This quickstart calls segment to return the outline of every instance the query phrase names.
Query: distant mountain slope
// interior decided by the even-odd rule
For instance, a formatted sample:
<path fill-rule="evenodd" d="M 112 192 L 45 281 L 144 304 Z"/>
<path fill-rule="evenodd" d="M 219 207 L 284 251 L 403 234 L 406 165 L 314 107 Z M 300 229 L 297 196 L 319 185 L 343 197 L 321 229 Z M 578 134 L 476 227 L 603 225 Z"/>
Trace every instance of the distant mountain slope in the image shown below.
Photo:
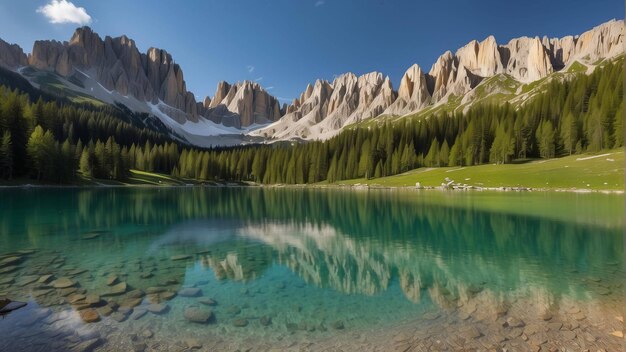
<path fill-rule="evenodd" d="M 417 64 L 412 65 L 402 77 L 399 88 L 395 91 L 389 78 L 378 71 L 358 76 L 352 73 L 341 74 L 331 82 L 320 80 L 308 85 L 304 92 L 289 105 L 280 106 L 279 101 L 255 82 L 219 83 L 214 97 L 207 97 L 201 102 L 197 102 L 193 93 L 187 90 L 182 69 L 164 49 L 151 48 L 140 54 L 133 40 L 125 36 L 114 38 L 107 36 L 103 39 L 88 27 L 78 28 L 69 42 L 35 41 L 31 54 L 26 55 L 20 47 L 0 40 L 0 66 L 18 73 L 43 91 L 81 103 L 122 105 L 135 113 L 151 115 L 175 137 L 199 146 L 230 145 L 254 141 L 299 139 L 310 140 L 331 138 L 348 125 L 382 116 L 401 116 L 440 109 L 466 109 L 477 101 L 514 101 L 520 103 L 533 94 L 538 82 L 562 72 L 591 72 L 598 62 L 624 53 L 624 20 L 611 20 L 577 36 L 558 38 L 520 37 L 500 46 L 492 35 L 480 42 L 474 40 L 453 53 L 448 51 L 441 55 L 427 73 Z"/>
<path fill-rule="evenodd" d="M 480 42 L 474 40 L 453 53 L 448 51 L 439 57 L 426 74 L 417 64 L 410 67 L 402 78 L 396 98 L 390 83 L 383 92 L 386 97 L 393 96 L 391 100 L 384 98 L 375 102 L 374 109 L 363 108 L 357 103 L 359 90 L 348 91 L 344 111 L 335 114 L 332 106 L 327 105 L 323 95 L 310 94 L 310 86 L 288 109 L 288 114 L 275 123 L 262 129 L 256 130 L 252 134 L 269 138 L 287 139 L 291 138 L 312 139 L 326 139 L 336 134 L 346 125 L 380 115 L 393 116 L 403 116 L 443 105 L 468 108 L 473 102 L 488 99 L 507 101 L 532 90 L 533 84 L 557 72 L 591 72 L 598 61 L 624 54 L 624 21 L 612 20 L 596 27 L 578 36 L 568 36 L 561 38 L 524 37 L 513 39 L 505 45 L 499 45 L 492 35 Z M 346 90 L 338 79 L 327 87 L 332 92 L 337 89 L 343 95 Z M 376 113 L 359 113 L 362 111 L 376 111 Z M 339 77 L 350 77 L 350 73 Z M 357 105 L 361 108 L 355 113 Z M 384 111 L 375 110 L 382 107 Z M 364 95 L 371 96 L 371 92 Z"/>

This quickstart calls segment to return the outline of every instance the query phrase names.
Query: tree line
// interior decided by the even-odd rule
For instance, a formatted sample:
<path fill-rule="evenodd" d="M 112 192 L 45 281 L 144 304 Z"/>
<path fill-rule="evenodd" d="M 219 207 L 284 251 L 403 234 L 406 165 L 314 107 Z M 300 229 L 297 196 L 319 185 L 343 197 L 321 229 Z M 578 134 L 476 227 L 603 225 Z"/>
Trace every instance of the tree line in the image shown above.
<path fill-rule="evenodd" d="M 440 111 L 424 117 L 408 117 L 396 122 L 380 122 L 374 126 L 348 128 L 329 140 L 304 143 L 287 143 L 207 149 L 193 148 L 179 143 L 152 129 L 136 127 L 111 109 L 93 109 L 55 101 L 33 100 L 30 95 L 0 85 L 0 178 L 24 177 L 53 182 L 70 182 L 79 174 L 89 177 L 124 180 L 132 169 L 170 174 L 177 177 L 201 180 L 236 181 L 252 181 L 262 183 L 310 183 L 358 178 L 374 178 L 398 174 L 418 167 L 467 166 L 488 163 L 508 163 L 518 159 L 537 158 L 550 158 L 623 146 L 623 59 L 597 67 L 591 75 L 577 74 L 572 79 L 553 79 L 537 94 L 521 105 L 478 103 L 465 112 Z"/>

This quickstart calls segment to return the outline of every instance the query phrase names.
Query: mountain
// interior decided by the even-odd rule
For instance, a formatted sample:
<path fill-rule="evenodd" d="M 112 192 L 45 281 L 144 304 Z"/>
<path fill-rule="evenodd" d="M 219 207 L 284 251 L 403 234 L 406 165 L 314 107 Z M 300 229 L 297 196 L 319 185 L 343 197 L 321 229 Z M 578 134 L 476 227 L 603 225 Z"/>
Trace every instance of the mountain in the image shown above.
<path fill-rule="evenodd" d="M 322 80 L 317 80 L 313 86 L 308 85 L 306 90 L 286 108 L 287 114 L 277 122 L 265 128 L 253 131 L 252 135 L 275 138 L 282 138 L 299 137 L 306 138 L 310 136 L 322 137 L 324 134 L 333 133 L 343 126 L 380 115 L 395 99 L 396 95 L 392 88 L 389 77 L 383 77 L 382 73 L 373 72 L 358 77 L 351 73 L 340 75 L 332 83 Z"/>
<path fill-rule="evenodd" d="M 402 116 L 418 112 L 428 107 L 441 105 L 455 99 L 462 98 L 466 108 L 473 99 L 482 98 L 486 95 L 497 94 L 512 87 L 519 93 L 522 85 L 538 81 L 556 72 L 565 71 L 577 62 L 591 70 L 598 61 L 624 54 L 624 21 L 613 20 L 596 27 L 578 36 L 568 36 L 561 38 L 522 37 L 510 40 L 506 45 L 500 45 L 492 35 L 480 42 L 473 40 L 454 53 L 447 51 L 438 58 L 427 74 L 418 64 L 412 65 L 402 77 L 397 94 L 393 90 L 389 81 L 385 80 L 384 98 L 377 100 L 376 109 L 356 109 L 349 98 L 346 105 L 354 108 L 342 110 L 334 114 L 327 113 L 326 100 L 317 97 L 303 104 L 302 97 L 309 97 L 310 87 L 287 109 L 295 110 L 270 126 L 254 131 L 253 135 L 282 139 L 296 138 L 309 139 L 323 139 L 336 135 L 345 125 L 380 115 Z M 341 77 L 355 77 L 349 73 L 341 76 L 329 87 L 342 92 Z M 499 81 L 511 83 L 508 88 L 490 81 L 491 77 L 498 77 Z"/>
<path fill-rule="evenodd" d="M 84 102 L 122 105 L 134 112 L 148 114 L 159 120 L 170 130 L 173 137 L 200 146 L 286 139 L 326 139 L 335 135 L 346 126 L 380 116 L 402 116 L 449 104 L 454 108 L 468 108 L 473 102 L 499 96 L 500 101 L 523 100 L 524 87 L 559 72 L 566 72 L 574 67 L 590 72 L 599 61 L 623 54 L 624 21 L 611 20 L 577 36 L 558 38 L 523 37 L 510 40 L 507 44 L 498 44 L 492 35 L 480 42 L 473 40 L 455 52 L 447 51 L 438 58 L 427 73 L 416 63 L 405 72 L 396 93 L 389 78 L 378 71 L 358 76 L 352 73 L 339 74 L 333 81 L 318 80 L 311 84 L 289 106 L 283 105 L 257 83 L 248 81 L 233 83 L 219 82 L 214 97 L 207 97 L 201 102 L 197 102 L 193 93 L 187 90 L 182 69 L 165 49 L 151 48 L 141 54 L 133 40 L 125 36 L 102 38 L 88 27 L 78 28 L 68 42 L 44 40 L 35 42 L 31 53 L 27 56 L 20 47 L 0 40 L 0 65 L 24 76 L 37 88 Z"/>
<path fill-rule="evenodd" d="M 233 140 L 219 139 L 214 136 L 242 134 L 242 128 L 257 124 L 265 124 L 278 120 L 282 114 L 277 99 L 271 96 L 256 83 L 244 82 L 231 85 L 220 83 L 222 87 L 229 87 L 220 98 L 220 85 L 211 105 L 210 97 L 202 103 L 196 102 L 194 94 L 187 90 L 182 69 L 167 51 L 156 48 L 149 48 L 146 53 L 140 53 L 134 41 L 125 36 L 113 38 L 108 36 L 103 39 L 88 27 L 77 28 L 69 42 L 47 40 L 35 41 L 31 54 L 26 55 L 20 47 L 0 40 L 0 66 L 19 72 L 36 87 L 64 96 L 77 96 L 86 101 L 115 105 L 120 104 L 135 112 L 150 114 L 162 121 L 171 131 L 174 137 L 196 145 L 233 144 L 241 143 L 241 138 Z"/>
<path fill-rule="evenodd" d="M 238 83 L 232 85 L 223 81 L 218 83 L 214 98 L 207 97 L 203 100 L 201 113 L 216 123 L 221 123 L 227 126 L 233 126 L 238 128 L 247 127 L 257 124 L 266 124 L 278 120 L 284 113 L 280 106 L 279 101 L 268 93 L 256 82 L 245 81 Z"/>

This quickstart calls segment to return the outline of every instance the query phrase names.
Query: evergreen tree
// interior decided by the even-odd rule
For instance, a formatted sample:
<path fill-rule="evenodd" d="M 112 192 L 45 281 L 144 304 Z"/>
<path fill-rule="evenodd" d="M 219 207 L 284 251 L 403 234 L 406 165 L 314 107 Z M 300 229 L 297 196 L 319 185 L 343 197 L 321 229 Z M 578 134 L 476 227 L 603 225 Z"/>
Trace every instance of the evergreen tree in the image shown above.
<path fill-rule="evenodd" d="M 2 138 L 0 142 L 0 177 L 6 179 L 11 179 L 13 175 L 13 148 L 12 144 L 10 131 L 4 131 Z"/>

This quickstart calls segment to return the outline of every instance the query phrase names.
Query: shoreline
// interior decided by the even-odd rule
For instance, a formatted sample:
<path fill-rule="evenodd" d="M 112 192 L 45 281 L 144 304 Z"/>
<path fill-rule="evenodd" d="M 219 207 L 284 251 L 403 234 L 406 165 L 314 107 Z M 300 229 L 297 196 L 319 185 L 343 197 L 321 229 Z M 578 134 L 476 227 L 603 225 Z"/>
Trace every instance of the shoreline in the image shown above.
<path fill-rule="evenodd" d="M 391 190 L 420 191 L 466 192 L 547 192 L 587 194 L 592 193 L 624 195 L 625 191 L 616 189 L 602 189 L 548 188 L 537 188 L 518 186 L 484 187 L 480 186 L 459 186 L 447 187 L 441 186 L 437 187 L 433 186 L 389 186 L 373 184 L 261 184 L 242 182 L 240 183 L 202 183 L 174 185 L 170 184 L 157 185 L 151 184 L 93 184 L 89 185 L 73 184 L 34 184 L 0 185 L 0 190 L 7 189 L 51 189 L 92 188 L 96 189 L 103 188 L 191 188 L 202 187 L 231 188 L 236 187 L 287 188 L 302 189 L 306 188 L 313 189 L 369 190 Z"/>

